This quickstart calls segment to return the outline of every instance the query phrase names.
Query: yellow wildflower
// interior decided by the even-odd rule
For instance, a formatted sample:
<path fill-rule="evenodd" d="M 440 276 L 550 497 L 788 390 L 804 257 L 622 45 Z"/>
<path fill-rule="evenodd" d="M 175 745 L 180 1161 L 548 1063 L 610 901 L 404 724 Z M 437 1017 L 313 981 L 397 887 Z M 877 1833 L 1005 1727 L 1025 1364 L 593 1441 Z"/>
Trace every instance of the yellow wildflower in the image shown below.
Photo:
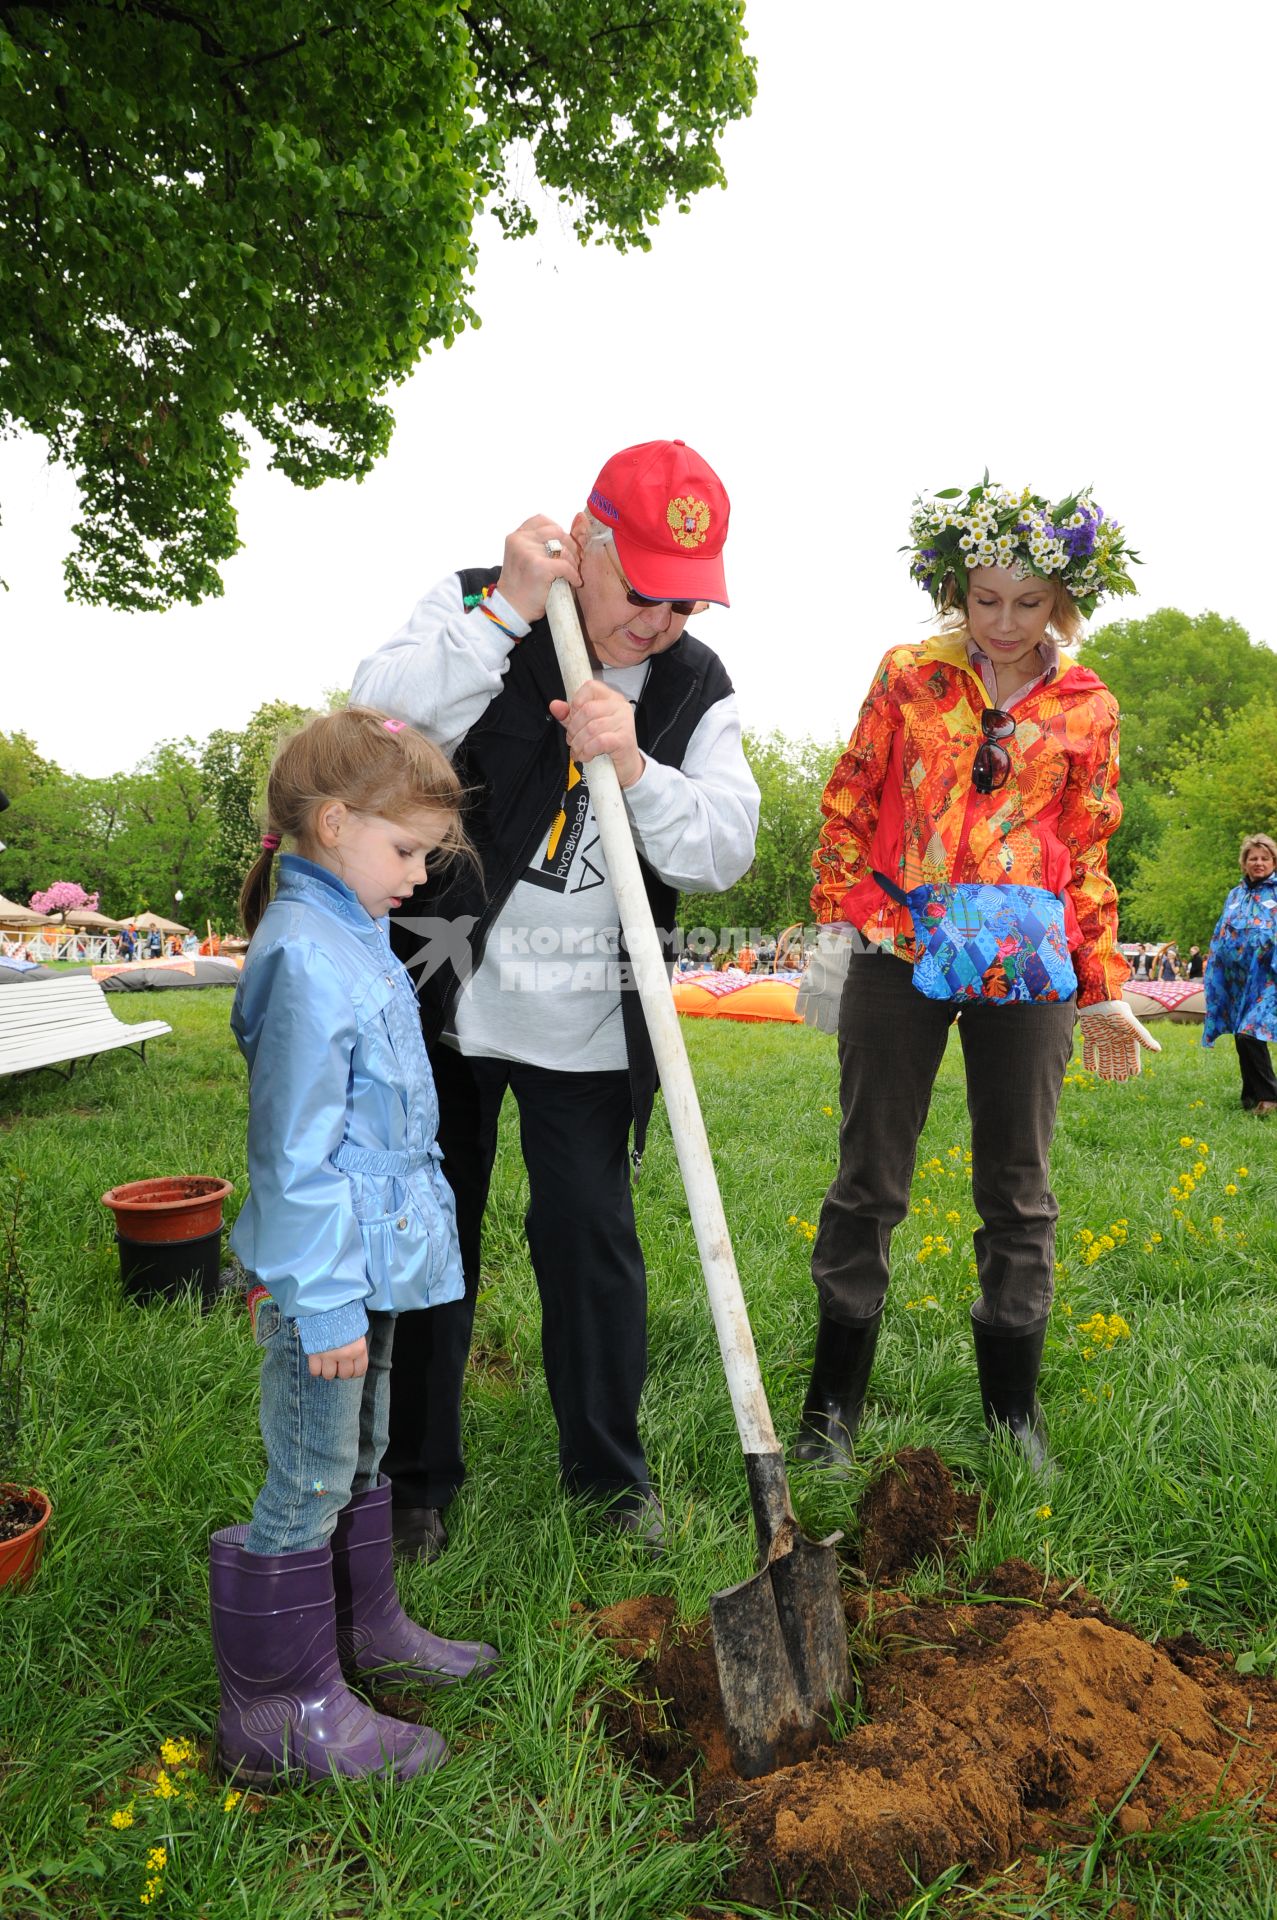
<path fill-rule="evenodd" d="M 1235 1170 L 1238 1178 L 1243 1178 L 1248 1177 L 1248 1168 L 1244 1167 L 1239 1167 Z"/>
<path fill-rule="evenodd" d="M 168 1857 L 167 1850 L 162 1844 L 148 1850 L 146 1865 L 149 1870 L 153 1873 L 161 1872 L 166 1866 Z"/>
<path fill-rule="evenodd" d="M 109 1823 L 113 1829 L 121 1830 L 126 1829 L 134 1824 L 135 1817 L 132 1801 L 126 1806 L 114 1810 L 110 1816 Z"/>
<path fill-rule="evenodd" d="M 167 1800 L 177 1797 L 179 1789 L 166 1770 L 161 1769 L 158 1774 L 153 1792 L 155 1796 Z"/>
<path fill-rule="evenodd" d="M 1037 1517 L 1042 1520 L 1049 1519 L 1052 1515 L 1052 1507 L 1048 1504 L 1040 1507 L 1036 1510 Z"/>
<path fill-rule="evenodd" d="M 1240 1192 L 1238 1187 L 1235 1183 L 1231 1182 L 1225 1185 L 1224 1190 L 1225 1195 L 1229 1197 L 1235 1196 Z"/>
<path fill-rule="evenodd" d="M 232 1812 L 243 1796 L 240 1790 L 229 1790 L 226 1795 L 222 1804 L 224 1812 Z"/>
<path fill-rule="evenodd" d="M 1171 1587 L 1173 1592 L 1179 1593 L 1187 1590 L 1189 1586 L 1189 1581 L 1184 1577 L 1180 1575 L 1175 1575 L 1171 1581 Z"/>
<path fill-rule="evenodd" d="M 184 1737 L 178 1740 L 165 1739 L 160 1746 L 161 1757 L 166 1766 L 175 1767 L 189 1764 L 196 1758 L 194 1743 L 188 1738 Z"/>
<path fill-rule="evenodd" d="M 1194 1142 L 1192 1136 L 1181 1136 L 1179 1140 L 1179 1144 L 1181 1148 L 1189 1148 L 1193 1146 Z"/>
<path fill-rule="evenodd" d="M 833 1112 L 832 1106 L 824 1105 L 821 1110 L 823 1115 L 828 1116 L 832 1116 Z"/>

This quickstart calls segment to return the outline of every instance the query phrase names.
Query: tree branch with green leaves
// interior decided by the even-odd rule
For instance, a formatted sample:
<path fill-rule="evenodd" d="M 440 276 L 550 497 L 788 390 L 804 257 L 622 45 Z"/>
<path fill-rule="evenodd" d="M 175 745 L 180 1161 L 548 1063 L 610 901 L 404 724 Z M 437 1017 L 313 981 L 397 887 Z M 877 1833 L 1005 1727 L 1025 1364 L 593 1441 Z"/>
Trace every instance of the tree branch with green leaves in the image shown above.
<path fill-rule="evenodd" d="M 300 486 L 366 475 L 388 447 L 394 421 L 386 397 L 426 353 L 473 323 L 474 220 L 489 202 L 507 235 L 531 232 L 536 219 L 509 160 L 513 148 L 530 155 L 541 185 L 572 207 L 580 240 L 644 248 L 663 209 L 724 180 L 716 144 L 727 125 L 751 110 L 755 68 L 744 51 L 743 0 L 706 0 L 679 12 L 662 0 L 628 0 L 620 20 L 608 0 L 521 0 L 514 7 L 440 0 L 276 0 L 268 10 L 237 0 L 184 8 L 154 0 L 86 0 L 64 5 L 0 3 L 0 431 L 31 431 L 77 476 L 82 508 L 64 571 L 71 599 L 149 610 L 221 593 L 220 569 L 240 545 L 232 491 L 248 460 L 248 428 L 268 445 L 271 464 Z"/>

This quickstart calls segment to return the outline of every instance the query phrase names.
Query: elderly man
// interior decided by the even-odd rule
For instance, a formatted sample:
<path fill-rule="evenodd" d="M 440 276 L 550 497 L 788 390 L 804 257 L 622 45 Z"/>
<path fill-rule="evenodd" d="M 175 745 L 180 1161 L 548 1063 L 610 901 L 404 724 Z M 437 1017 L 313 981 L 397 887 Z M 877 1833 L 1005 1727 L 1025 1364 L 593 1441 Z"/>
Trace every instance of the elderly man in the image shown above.
<path fill-rule="evenodd" d="M 717 655 L 686 631 L 689 616 L 727 598 L 722 557 L 730 504 L 717 474 L 681 440 L 626 448 L 608 461 L 569 530 L 538 514 L 507 536 L 501 567 L 452 573 L 421 600 L 404 629 L 358 668 L 352 696 L 412 723 L 452 754 L 471 795 L 467 823 L 482 870 L 461 862 L 435 878 L 392 919 L 394 943 L 417 978 L 423 1025 L 438 1081 L 445 1172 L 455 1191 L 467 1292 L 461 1303 L 401 1316 L 396 1337 L 386 1469 L 394 1483 L 394 1529 L 401 1554 L 432 1559 L 447 1542 L 441 1513 L 461 1484 L 460 1400 L 479 1276 L 481 1227 L 496 1150 L 498 1115 L 507 1087 L 517 1102 L 530 1194 L 525 1229 L 541 1301 L 543 1362 L 558 1428 L 561 1479 L 650 1547 L 660 1548 L 663 1516 L 649 1479 L 636 1419 L 646 1370 L 646 1277 L 630 1192 L 630 1133 L 637 1165 L 655 1093 L 656 1071 L 637 996 L 626 984 L 618 917 L 583 769 L 597 753 L 611 754 L 626 801 L 656 926 L 672 935 L 679 891 L 725 890 L 752 861 L 760 796 L 744 757 L 733 685 Z M 544 608 L 555 577 L 574 587 L 596 674 L 567 704 Z"/>

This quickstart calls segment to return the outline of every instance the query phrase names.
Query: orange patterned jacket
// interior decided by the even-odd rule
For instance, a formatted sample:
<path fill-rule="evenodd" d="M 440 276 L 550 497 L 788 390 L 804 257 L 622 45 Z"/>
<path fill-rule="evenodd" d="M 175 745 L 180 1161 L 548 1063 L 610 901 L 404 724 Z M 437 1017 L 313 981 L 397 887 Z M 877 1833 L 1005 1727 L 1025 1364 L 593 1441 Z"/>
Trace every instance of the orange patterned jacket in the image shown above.
<path fill-rule="evenodd" d="M 1099 677 L 1080 665 L 1066 665 L 1051 683 L 1033 688 L 1012 710 L 1018 725 L 1009 742 L 1012 775 L 1001 791 L 981 797 L 971 785 L 972 764 L 981 737 L 980 712 L 993 704 L 966 651 L 965 636 L 944 635 L 887 652 L 870 688 L 848 746 L 836 764 L 822 799 L 825 823 L 814 859 L 813 913 L 820 922 L 846 921 L 889 952 L 914 958 L 909 910 L 892 901 L 871 877 L 875 867 L 907 890 L 923 883 L 1020 883 L 1047 888 L 1062 898 L 1081 1005 L 1118 998 L 1130 970 L 1117 949 L 1117 894 L 1107 870 L 1107 841 L 1120 821 L 1117 702 Z"/>

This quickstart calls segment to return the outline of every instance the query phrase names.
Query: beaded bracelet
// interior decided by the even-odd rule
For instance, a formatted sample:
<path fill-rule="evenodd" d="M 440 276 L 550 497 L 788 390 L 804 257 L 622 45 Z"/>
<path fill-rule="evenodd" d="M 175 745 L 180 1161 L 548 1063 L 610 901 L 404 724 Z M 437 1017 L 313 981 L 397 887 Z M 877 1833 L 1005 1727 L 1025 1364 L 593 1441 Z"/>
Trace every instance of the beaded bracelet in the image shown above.
<path fill-rule="evenodd" d="M 478 607 L 483 614 L 490 619 L 507 638 L 517 645 L 524 636 L 516 633 L 503 622 L 487 602 L 495 590 L 495 583 L 484 587 L 478 594 L 463 595 L 463 606 L 468 612 Z"/>

